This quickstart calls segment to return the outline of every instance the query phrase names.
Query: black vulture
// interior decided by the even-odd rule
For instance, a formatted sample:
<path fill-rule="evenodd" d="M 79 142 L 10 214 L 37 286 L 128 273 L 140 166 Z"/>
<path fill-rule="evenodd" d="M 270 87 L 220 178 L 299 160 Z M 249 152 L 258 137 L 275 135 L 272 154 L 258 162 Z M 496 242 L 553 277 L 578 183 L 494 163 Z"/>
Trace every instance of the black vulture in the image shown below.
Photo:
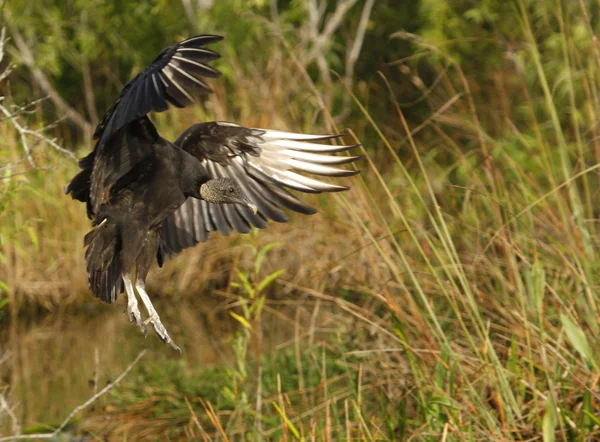
<path fill-rule="evenodd" d="M 145 290 L 145 279 L 155 258 L 161 267 L 166 258 L 207 239 L 208 233 L 216 230 L 227 236 L 233 229 L 246 234 L 252 227 L 265 228 L 269 219 L 282 223 L 288 219 L 281 207 L 305 214 L 313 214 L 316 210 L 297 199 L 286 188 L 308 193 L 332 192 L 349 189 L 344 186 L 330 184 L 296 173 L 290 169 L 320 175 L 337 177 L 355 175 L 358 171 L 340 169 L 332 166 L 353 162 L 358 156 L 329 156 L 324 154 L 345 151 L 357 146 L 336 146 L 313 143 L 338 136 L 307 135 L 250 128 L 227 122 L 212 122 L 195 124 L 182 133 L 174 143 L 161 138 L 147 113 L 166 111 L 170 104 L 180 108 L 195 102 L 199 94 L 211 91 L 204 78 L 217 77 L 221 74 L 207 64 L 220 55 L 204 46 L 222 40 L 218 36 L 200 35 L 165 48 L 146 69 L 125 85 L 118 98 L 105 115 L 94 133 L 95 149 L 78 163 L 82 170 L 66 187 L 65 192 L 74 198 L 86 203 L 88 216 L 94 227 L 85 237 L 85 255 L 90 287 L 95 296 L 108 303 L 113 303 L 120 292 L 126 291 L 128 318 L 146 333 L 146 324 L 151 323 L 160 339 L 179 350 L 164 327 Z M 136 289 L 148 312 L 148 318 L 142 321 L 135 293 Z M 135 290 L 131 278 L 135 268 Z"/>

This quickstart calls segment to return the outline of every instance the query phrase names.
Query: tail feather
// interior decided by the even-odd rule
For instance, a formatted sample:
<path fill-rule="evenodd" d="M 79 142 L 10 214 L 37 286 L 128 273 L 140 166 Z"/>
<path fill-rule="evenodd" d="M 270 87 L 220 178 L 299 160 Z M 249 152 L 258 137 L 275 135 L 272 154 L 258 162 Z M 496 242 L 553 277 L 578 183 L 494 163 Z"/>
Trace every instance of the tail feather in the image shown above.
<path fill-rule="evenodd" d="M 87 212 L 88 218 L 93 219 L 93 210 L 90 199 L 90 189 L 92 168 L 89 169 L 84 169 L 76 175 L 66 187 L 65 190 L 65 194 L 70 194 L 73 199 L 86 203 Z"/>
<path fill-rule="evenodd" d="M 113 303 L 116 299 L 117 295 L 123 291 L 123 284 L 121 276 L 121 260 L 120 256 L 121 242 L 117 227 L 114 223 L 104 222 L 86 235 L 84 239 L 84 243 L 87 247 L 85 256 L 88 274 L 88 280 L 90 288 L 95 296 L 108 303 Z"/>
<path fill-rule="evenodd" d="M 77 174 L 65 188 L 65 194 L 71 194 L 72 198 L 84 202 L 88 200 L 89 196 L 91 173 L 92 169 L 84 169 Z"/>
<path fill-rule="evenodd" d="M 93 216 L 90 198 L 91 174 L 96 151 L 94 150 L 91 154 L 79 160 L 79 165 L 82 170 L 77 174 L 65 188 L 65 194 L 70 194 L 73 199 L 86 203 L 88 216 L 91 220 Z"/>

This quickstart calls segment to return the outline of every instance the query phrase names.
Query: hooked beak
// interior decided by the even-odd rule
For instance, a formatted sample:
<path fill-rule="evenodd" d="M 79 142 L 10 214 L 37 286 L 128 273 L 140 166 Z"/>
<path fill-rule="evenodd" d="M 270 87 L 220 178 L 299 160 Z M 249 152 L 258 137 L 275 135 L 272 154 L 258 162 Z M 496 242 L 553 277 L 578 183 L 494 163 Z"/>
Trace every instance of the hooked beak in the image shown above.
<path fill-rule="evenodd" d="M 244 202 L 247 207 L 251 209 L 254 215 L 256 215 L 258 210 L 256 205 L 251 202 L 247 197 L 244 197 Z"/>

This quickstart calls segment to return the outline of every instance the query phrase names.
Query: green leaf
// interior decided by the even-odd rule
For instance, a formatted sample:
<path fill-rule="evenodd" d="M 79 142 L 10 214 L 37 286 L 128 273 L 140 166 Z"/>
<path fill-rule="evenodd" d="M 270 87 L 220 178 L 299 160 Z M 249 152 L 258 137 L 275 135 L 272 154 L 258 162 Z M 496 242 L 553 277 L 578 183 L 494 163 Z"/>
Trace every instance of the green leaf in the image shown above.
<path fill-rule="evenodd" d="M 574 323 L 571 319 L 562 313 L 561 313 L 560 317 L 563 327 L 570 342 L 590 366 L 597 370 L 598 368 L 596 361 L 595 361 L 593 353 L 586 337 L 584 333 L 578 325 Z"/>
<path fill-rule="evenodd" d="M 584 414 L 583 422 L 583 426 L 588 429 L 591 430 L 595 424 L 600 426 L 600 419 L 596 418 L 595 414 L 592 398 L 590 391 L 586 389 L 584 392 L 583 402 L 583 406 L 582 410 Z"/>
<path fill-rule="evenodd" d="M 37 235 L 35 231 L 32 227 L 28 227 L 27 229 L 30 239 L 34 246 L 36 251 L 39 251 L 39 243 Z"/>
<path fill-rule="evenodd" d="M 273 242 L 266 245 L 260 250 L 256 256 L 254 265 L 256 273 L 258 273 L 262 265 L 262 263 L 268 252 L 275 247 L 284 244 L 281 242 Z"/>
<path fill-rule="evenodd" d="M 439 395 L 434 394 L 430 399 L 429 401 L 429 405 L 441 405 L 445 407 L 453 408 L 457 408 L 454 404 L 451 399 L 445 396 Z"/>
<path fill-rule="evenodd" d="M 583 410 L 585 415 L 589 420 L 591 422 L 593 422 L 593 424 L 600 426 L 600 419 L 596 416 L 594 412 L 590 412 L 589 410 Z"/>
<path fill-rule="evenodd" d="M 234 318 L 247 329 L 251 329 L 252 328 L 251 324 L 247 321 L 247 319 L 242 316 L 230 311 L 230 315 Z"/>
<path fill-rule="evenodd" d="M 265 296 L 260 296 L 256 305 L 256 310 L 255 315 L 256 317 L 260 316 L 261 313 L 264 306 L 265 300 L 266 300 Z"/>
<path fill-rule="evenodd" d="M 554 403 L 551 395 L 549 395 L 546 405 L 546 412 L 543 418 L 542 427 L 543 442 L 555 442 L 555 429 L 557 425 L 557 418 Z"/>
<path fill-rule="evenodd" d="M 274 281 L 282 274 L 285 272 L 285 269 L 281 269 L 265 277 L 259 284 L 257 289 L 258 293 L 260 293 L 268 286 Z"/>
<path fill-rule="evenodd" d="M 277 403 L 273 401 L 272 403 L 275 408 L 282 419 L 293 434 L 296 440 L 301 441 L 304 439 L 300 437 L 300 433 L 286 415 L 280 408 Z"/>
<path fill-rule="evenodd" d="M 249 296 L 249 297 L 254 298 L 255 292 L 255 291 L 250 282 L 245 274 L 240 271 L 238 271 L 238 277 L 241 281 L 244 288 L 244 289 Z"/>

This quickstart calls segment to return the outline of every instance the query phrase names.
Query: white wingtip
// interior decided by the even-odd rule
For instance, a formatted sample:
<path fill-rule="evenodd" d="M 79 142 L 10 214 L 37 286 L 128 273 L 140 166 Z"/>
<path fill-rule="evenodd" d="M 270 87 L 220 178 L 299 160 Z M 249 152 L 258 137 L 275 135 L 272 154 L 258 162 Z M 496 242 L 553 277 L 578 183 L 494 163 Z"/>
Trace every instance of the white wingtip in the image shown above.
<path fill-rule="evenodd" d="M 293 133 L 289 132 L 266 129 L 255 128 L 265 132 L 262 136 L 265 140 L 270 139 L 274 139 L 295 140 L 299 141 L 304 140 L 310 140 L 314 141 L 319 140 L 324 140 L 339 137 L 343 135 L 333 135 L 329 134 L 321 135 L 307 134 Z"/>

